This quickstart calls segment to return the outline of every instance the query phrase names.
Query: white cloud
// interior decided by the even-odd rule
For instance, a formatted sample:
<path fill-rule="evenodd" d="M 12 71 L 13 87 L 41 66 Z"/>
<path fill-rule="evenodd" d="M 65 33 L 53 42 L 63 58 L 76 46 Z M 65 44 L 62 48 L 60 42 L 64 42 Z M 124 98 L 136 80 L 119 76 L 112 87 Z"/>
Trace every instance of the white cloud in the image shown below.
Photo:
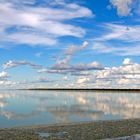
<path fill-rule="evenodd" d="M 8 77 L 8 73 L 4 71 L 3 71 L 1 72 L 0 73 L 0 79 L 4 79 Z"/>
<path fill-rule="evenodd" d="M 139 87 L 139 83 L 140 84 L 138 79 L 133 79 L 129 78 L 131 79 L 127 79 L 123 78 L 125 79 L 121 78 L 123 79 L 118 79 L 118 82 L 116 82 L 120 85 L 124 85 L 123 86 L 127 85 L 132 85 L 130 84 L 137 85 L 137 87 Z M 132 86 L 129 86 L 130 87 Z M 128 86 L 127 86 L 127 87 L 128 87 Z"/>
<path fill-rule="evenodd" d="M 0 73 L 0 87 L 11 86 L 15 85 L 17 83 L 9 80 L 8 81 L 9 75 L 7 72 L 3 71 L 1 72 Z"/>
<path fill-rule="evenodd" d="M 70 46 L 67 50 L 66 48 L 65 55 L 73 55 L 77 52 L 81 50 L 82 50 L 88 46 L 88 42 L 86 41 L 84 41 L 82 45 L 78 47 L 74 45 Z"/>
<path fill-rule="evenodd" d="M 123 62 L 124 65 L 129 65 L 133 64 L 132 60 L 129 58 L 125 58 Z"/>
<path fill-rule="evenodd" d="M 78 72 L 79 73 L 83 71 L 87 71 L 98 70 L 103 70 L 104 68 L 102 65 L 95 61 L 90 63 L 84 64 L 85 63 L 80 63 L 73 65 L 69 65 L 71 64 L 67 65 L 62 64 L 60 65 L 55 65 L 50 68 L 46 69 L 48 68 L 45 69 L 45 68 L 38 70 L 39 73 L 49 73 L 64 74 L 69 74 L 73 75 Z"/>
<path fill-rule="evenodd" d="M 128 25 L 111 24 L 104 24 L 103 26 L 106 31 L 103 35 L 98 38 L 94 39 L 100 41 L 118 40 L 125 41 L 130 43 L 133 42 L 140 41 L 140 37 L 139 33 L 140 27 L 139 25 L 132 25 L 126 26 Z"/>
<path fill-rule="evenodd" d="M 9 60 L 9 61 L 4 64 L 3 63 L 3 68 L 6 69 L 14 68 L 15 67 L 23 65 L 27 65 L 32 67 L 34 69 L 38 69 L 43 67 L 40 65 L 35 64 L 27 61 L 15 61 Z"/>
<path fill-rule="evenodd" d="M 65 74 L 69 73 L 72 74 L 79 72 L 85 71 L 98 70 L 104 69 L 104 67 L 100 64 L 98 62 L 94 61 L 90 63 L 84 64 L 85 63 L 80 63 L 73 65 L 74 64 L 70 64 L 70 62 L 73 56 L 76 53 L 86 48 L 88 44 L 88 43 L 86 40 L 82 45 L 78 47 L 79 46 L 71 46 L 64 51 L 64 58 L 62 59 L 58 59 L 56 62 L 52 67 L 48 68 L 47 69 L 43 68 L 37 71 L 40 73 L 50 73 Z"/>
<path fill-rule="evenodd" d="M 90 74 L 91 75 L 85 77 L 81 79 L 81 77 L 78 77 L 77 81 L 83 81 L 86 88 L 86 86 L 95 88 L 99 87 L 97 88 L 139 88 L 140 82 L 140 64 L 136 63 L 133 63 L 131 59 L 130 58 L 126 58 L 125 60 L 124 58 L 123 65 L 118 67 L 105 68 L 104 70 L 98 71 L 95 72 Z M 88 79 L 87 81 L 85 80 Z"/>
<path fill-rule="evenodd" d="M 117 7 L 117 14 L 120 16 L 127 16 L 131 14 L 133 0 L 110 0 L 110 2 L 116 9 Z"/>
<path fill-rule="evenodd" d="M 24 4 L 35 4 L 36 2 L 36 0 L 21 0 L 23 1 L 19 0 L 0 0 L 0 2 L 11 2 L 15 4 L 15 5 Z"/>
<path fill-rule="evenodd" d="M 8 86 L 13 86 L 17 84 L 16 82 L 10 81 L 6 80 L 8 81 L 0 80 L 0 86 L 2 87 L 6 87 L 7 85 L 9 89 L 10 87 Z"/>
<path fill-rule="evenodd" d="M 140 10 L 140 0 L 110 0 L 110 5 L 107 6 L 107 7 L 110 11 L 112 7 L 117 9 L 117 12 L 118 16 L 122 17 L 125 16 L 129 16 L 132 15 L 130 16 L 137 15 L 139 16 L 140 12 L 139 8 Z"/>
<path fill-rule="evenodd" d="M 88 46 L 88 42 L 86 41 L 85 40 L 81 46 L 77 46 L 73 45 L 67 48 L 64 52 L 64 58 L 62 59 L 58 59 L 56 62 L 55 67 L 60 67 L 58 66 L 63 67 L 68 67 L 69 63 L 73 56 L 74 55 L 78 52 L 84 49 Z"/>
<path fill-rule="evenodd" d="M 121 56 L 139 56 L 140 54 L 140 47 L 139 45 L 135 45 L 134 43 L 134 45 L 126 46 L 123 44 L 120 46 L 114 45 L 104 42 L 95 42 L 92 48 L 95 52 L 96 50 L 96 53 L 109 53 Z"/>
<path fill-rule="evenodd" d="M 111 53 L 119 55 L 126 56 L 130 55 L 132 56 L 136 56 L 140 55 L 140 44 L 139 46 L 140 40 L 140 33 L 139 35 L 140 26 L 138 25 L 128 25 L 130 26 L 115 24 L 105 24 L 103 25 L 102 25 L 104 32 L 98 37 L 93 39 L 94 43 L 93 45 L 93 49 L 96 50 L 97 53 Z"/>
<path fill-rule="evenodd" d="M 123 61 L 121 66 L 111 67 L 104 67 L 100 64 L 96 62 L 91 63 L 83 64 L 68 65 L 67 67 L 53 67 L 41 69 L 38 70 L 39 73 L 44 73 L 51 74 L 49 73 L 62 74 L 69 74 L 66 76 L 67 75 L 60 77 L 67 83 L 65 86 L 63 82 L 58 84 L 60 88 L 63 84 L 64 87 L 71 87 L 71 86 L 76 88 L 80 87 L 87 88 L 139 88 L 140 82 L 140 64 L 138 63 L 133 62 L 130 58 L 125 58 Z M 0 75 L 0 85 L 3 86 L 14 86 L 18 84 L 19 85 L 23 87 L 28 84 L 28 87 L 33 84 L 46 83 L 49 85 L 53 82 L 54 86 L 58 81 L 57 76 L 53 80 L 49 80 L 48 77 L 44 76 L 38 76 L 38 78 L 34 80 L 34 79 L 31 81 L 27 81 L 15 82 L 8 80 L 9 76 L 7 72 L 1 72 Z M 4 68 L 9 68 L 16 67 L 20 65 L 30 65 L 33 69 L 35 65 L 32 65 L 32 63 L 29 63 L 20 61 L 17 63 L 12 63 L 14 62 L 7 63 L 6 67 Z"/>
<path fill-rule="evenodd" d="M 82 77 L 77 79 L 77 84 L 83 84 L 89 81 L 89 78 L 85 77 Z"/>
<path fill-rule="evenodd" d="M 1 41 L 6 42 L 10 42 L 18 44 L 26 44 L 35 45 L 39 44 L 52 45 L 56 44 L 60 36 L 65 36 L 84 37 L 86 30 L 78 26 L 75 26 L 71 24 L 65 23 L 65 21 L 77 18 L 88 17 L 92 16 L 92 12 L 87 8 L 80 6 L 76 4 L 70 4 L 72 3 L 62 5 L 60 9 L 59 7 L 55 8 L 47 5 L 45 6 L 34 6 L 26 5 L 27 1 L 25 0 L 22 2 L 18 0 L 13 0 L 11 1 L 7 0 L 5 1 L 1 0 L 0 3 L 0 34 Z M 34 1 L 29 1 L 29 3 L 34 3 Z"/>

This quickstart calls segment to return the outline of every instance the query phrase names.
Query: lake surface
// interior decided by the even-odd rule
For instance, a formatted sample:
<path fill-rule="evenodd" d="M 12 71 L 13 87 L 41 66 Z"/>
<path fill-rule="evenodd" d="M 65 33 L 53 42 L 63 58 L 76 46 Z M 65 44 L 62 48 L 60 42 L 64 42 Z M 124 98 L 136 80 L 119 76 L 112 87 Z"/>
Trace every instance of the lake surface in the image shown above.
<path fill-rule="evenodd" d="M 0 128 L 16 126 L 36 125 L 39 124 L 51 124 L 60 123 L 79 122 L 92 121 L 105 120 L 112 120 L 132 118 L 140 118 L 140 93 L 128 93 L 118 92 L 120 93 L 114 92 L 87 92 L 61 91 L 23 91 L 14 90 L 10 91 L 0 91 Z"/>

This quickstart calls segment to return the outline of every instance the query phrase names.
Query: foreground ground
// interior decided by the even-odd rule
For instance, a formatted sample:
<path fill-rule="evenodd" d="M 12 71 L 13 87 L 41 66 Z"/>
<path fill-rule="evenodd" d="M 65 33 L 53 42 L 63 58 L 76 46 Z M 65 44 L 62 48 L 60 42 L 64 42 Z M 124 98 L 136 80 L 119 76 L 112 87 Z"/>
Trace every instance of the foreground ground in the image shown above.
<path fill-rule="evenodd" d="M 134 120 L 130 120 L 110 121 L 106 121 L 94 122 L 84 123 L 68 124 L 60 125 L 38 126 L 22 127 L 14 128 L 10 128 L 0 129 L 0 140 L 96 140 L 100 139 L 109 138 L 119 137 L 132 135 L 136 134 L 140 134 L 140 119 L 136 119 Z"/>

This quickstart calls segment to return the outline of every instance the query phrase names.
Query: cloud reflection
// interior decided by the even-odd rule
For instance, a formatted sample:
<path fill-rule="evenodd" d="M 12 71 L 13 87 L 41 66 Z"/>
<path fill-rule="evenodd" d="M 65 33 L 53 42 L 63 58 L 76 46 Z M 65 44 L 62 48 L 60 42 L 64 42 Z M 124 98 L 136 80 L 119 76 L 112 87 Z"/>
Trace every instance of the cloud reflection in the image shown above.
<path fill-rule="evenodd" d="M 37 91 L 7 91 L 0 93 L 0 117 L 3 116 L 9 120 L 20 120 L 31 119 L 37 116 L 38 122 L 39 122 L 42 116 L 47 119 L 50 119 L 49 118 L 48 114 L 53 116 L 54 122 L 63 122 L 68 123 L 66 122 L 76 121 L 73 119 L 81 117 L 80 118 L 80 120 L 103 120 L 107 118 L 108 115 L 109 117 L 108 119 L 124 118 L 122 119 L 131 118 L 139 118 L 140 114 L 140 104 L 139 100 L 140 94 L 134 93 L 106 93 L 84 92 L 69 92 Z M 17 109 L 12 109 L 16 107 L 14 102 L 18 103 L 17 104 L 22 102 L 23 106 L 21 106 L 20 111 Z M 27 108 L 26 107 L 27 102 L 31 107 Z"/>

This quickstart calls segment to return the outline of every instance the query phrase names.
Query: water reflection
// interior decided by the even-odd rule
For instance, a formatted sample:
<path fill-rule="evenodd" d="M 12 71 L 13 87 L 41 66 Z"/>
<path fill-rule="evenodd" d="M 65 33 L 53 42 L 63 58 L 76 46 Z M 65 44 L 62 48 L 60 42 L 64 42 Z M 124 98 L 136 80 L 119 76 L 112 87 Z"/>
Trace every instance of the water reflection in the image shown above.
<path fill-rule="evenodd" d="M 139 100 L 140 98 L 140 94 L 136 93 L 111 93 L 79 92 L 71 92 L 37 91 L 12 91 L 6 91 L 0 92 L 0 127 L 5 127 L 17 125 L 43 124 L 58 123 L 63 122 L 63 123 L 83 121 L 105 120 L 127 118 L 140 118 L 140 104 Z"/>

